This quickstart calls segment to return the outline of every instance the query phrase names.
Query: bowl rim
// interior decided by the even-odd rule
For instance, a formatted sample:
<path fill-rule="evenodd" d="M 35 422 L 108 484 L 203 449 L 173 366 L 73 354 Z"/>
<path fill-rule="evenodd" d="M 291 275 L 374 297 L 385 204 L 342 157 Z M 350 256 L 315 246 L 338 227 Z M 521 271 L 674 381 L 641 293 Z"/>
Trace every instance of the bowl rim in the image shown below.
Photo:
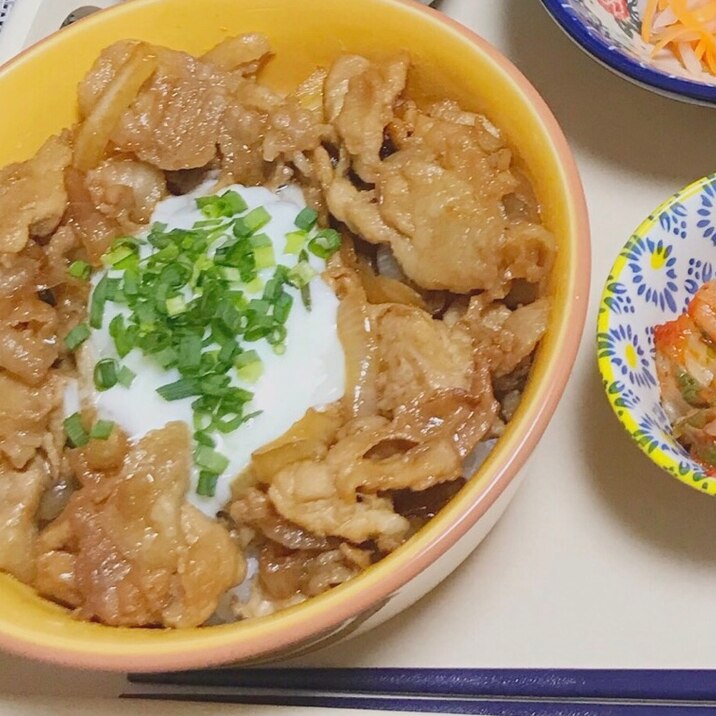
<path fill-rule="evenodd" d="M 660 445 L 646 442 L 639 434 L 640 429 L 630 409 L 618 404 L 622 392 L 616 388 L 610 391 L 610 386 L 616 386 L 619 380 L 615 372 L 611 356 L 597 348 L 597 360 L 603 386 L 609 402 L 618 420 L 641 451 L 657 465 L 680 481 L 703 494 L 716 495 L 716 480 L 701 472 L 696 471 L 663 450 Z M 628 255 L 637 242 L 647 238 L 652 229 L 658 224 L 660 215 L 668 211 L 675 205 L 692 198 L 702 192 L 705 186 L 716 183 L 716 173 L 695 180 L 673 194 L 659 205 L 642 221 L 631 235 L 617 256 L 604 283 L 598 306 L 596 327 L 597 339 L 609 330 L 611 313 L 607 301 L 611 294 L 608 288 L 611 283 L 618 281 L 629 262 Z"/>
<path fill-rule="evenodd" d="M 606 42 L 599 36 L 591 33 L 571 9 L 564 4 L 563 0 L 541 0 L 542 5 L 568 36 L 580 47 L 596 60 L 611 70 L 626 77 L 641 86 L 682 100 L 686 98 L 708 105 L 716 104 L 716 86 L 688 79 L 673 77 L 660 71 L 645 66 L 616 49 Z"/>
<path fill-rule="evenodd" d="M 567 200 L 566 212 L 572 259 L 565 279 L 573 289 L 564 295 L 556 337 L 546 362 L 543 379 L 521 412 L 521 420 L 508 428 L 501 442 L 512 450 L 503 449 L 503 460 L 484 473 L 478 495 L 455 499 L 397 551 L 345 584 L 289 609 L 250 621 L 261 635 L 262 649 L 256 649 L 257 638 L 232 639 L 216 635 L 234 626 L 211 628 L 203 639 L 182 651 L 157 641 L 141 651 L 91 649 L 72 643 L 72 639 L 57 639 L 51 644 L 16 632 L 0 631 L 0 647 L 20 655 L 63 665 L 98 670 L 152 672 L 216 666 L 250 658 L 269 658 L 314 638 L 323 637 L 390 600 L 398 591 L 435 562 L 469 532 L 508 487 L 543 434 L 561 398 L 574 365 L 585 327 L 591 274 L 590 228 L 584 191 L 573 154 L 560 127 L 547 104 L 520 71 L 500 51 L 470 29 L 437 10 L 411 0 L 375 0 L 427 18 L 443 30 L 468 43 L 485 56 L 517 91 L 541 124 Z M 131 12 L 133 7 L 151 4 L 159 0 L 136 0 L 95 13 L 63 31 L 65 37 L 111 13 Z M 23 52 L 1 67 L 0 76 L 28 56 L 58 41 L 57 33 Z"/>

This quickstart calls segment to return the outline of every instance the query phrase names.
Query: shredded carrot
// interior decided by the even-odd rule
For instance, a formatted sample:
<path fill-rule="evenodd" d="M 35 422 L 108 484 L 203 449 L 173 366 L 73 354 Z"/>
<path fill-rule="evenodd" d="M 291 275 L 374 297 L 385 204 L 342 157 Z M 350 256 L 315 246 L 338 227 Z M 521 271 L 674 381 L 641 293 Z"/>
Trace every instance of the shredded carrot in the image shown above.
<path fill-rule="evenodd" d="M 704 71 L 716 75 L 716 0 L 646 0 L 642 18 L 641 35 L 644 41 L 652 45 L 652 57 L 664 50 L 669 51 L 686 66 L 683 60 L 684 52 L 688 52 L 693 68 L 694 64 L 693 56 L 699 61 Z M 689 46 L 694 54 L 688 51 Z"/>

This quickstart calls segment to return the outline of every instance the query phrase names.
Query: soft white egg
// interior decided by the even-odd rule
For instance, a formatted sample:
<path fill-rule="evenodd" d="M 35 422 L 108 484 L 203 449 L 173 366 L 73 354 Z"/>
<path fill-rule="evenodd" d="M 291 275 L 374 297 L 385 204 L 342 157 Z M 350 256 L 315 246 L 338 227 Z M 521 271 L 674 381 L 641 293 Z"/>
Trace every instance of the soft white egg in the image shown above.
<path fill-rule="evenodd" d="M 235 376 L 233 383 L 254 393 L 253 400 L 246 407 L 246 413 L 262 411 L 230 434 L 211 434 L 217 440 L 216 449 L 230 460 L 229 468 L 219 477 L 214 497 L 202 497 L 196 493 L 198 470 L 193 471 L 187 498 L 207 515 L 215 515 L 229 500 L 232 480 L 247 467 L 254 451 L 282 435 L 311 408 L 321 408 L 341 398 L 344 392 L 344 355 L 337 331 L 338 298 L 319 275 L 310 284 L 312 302 L 311 311 L 304 307 L 298 289 L 288 288 L 294 299 L 286 327 L 285 353 L 277 355 L 265 340 L 243 344 L 245 348 L 256 350 L 263 364 L 263 373 L 256 383 L 243 383 Z M 120 361 L 137 375 L 128 389 L 119 385 L 94 395 L 98 416 L 116 422 L 135 440 L 152 430 L 177 420 L 184 421 L 192 428 L 192 398 L 168 402 L 156 392 L 158 388 L 181 378 L 177 369 L 163 370 L 136 348 Z M 262 230 L 272 241 L 277 262 L 291 268 L 299 261 L 295 254 L 284 254 L 287 234 L 296 230 L 295 219 L 304 205 L 300 190 L 293 186 L 274 194 L 266 188 L 235 186 L 229 188 L 240 194 L 250 209 L 262 206 L 270 213 L 271 220 Z M 169 228 L 190 228 L 205 217 L 197 207 L 195 198 L 211 194 L 211 184 L 204 184 L 189 195 L 167 198 L 157 206 L 151 221 L 167 224 Z M 107 302 L 102 329 L 92 331 L 87 348 L 95 362 L 104 357 L 118 358 L 108 327 L 112 318 L 123 310 L 120 305 Z M 325 269 L 325 261 L 311 254 L 310 263 L 319 274 Z M 264 282 L 273 276 L 274 267 L 258 272 Z M 103 272 L 92 277 L 96 285 Z"/>

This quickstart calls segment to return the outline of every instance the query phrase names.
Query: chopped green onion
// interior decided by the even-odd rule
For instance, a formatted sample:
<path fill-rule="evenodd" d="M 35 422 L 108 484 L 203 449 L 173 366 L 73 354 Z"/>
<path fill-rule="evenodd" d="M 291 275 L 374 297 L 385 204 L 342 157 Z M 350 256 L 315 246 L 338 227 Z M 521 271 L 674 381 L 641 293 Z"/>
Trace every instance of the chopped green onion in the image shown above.
<path fill-rule="evenodd" d="M 276 261 L 273 246 L 264 246 L 254 250 L 255 261 L 257 269 L 262 269 L 271 267 L 276 265 Z"/>
<path fill-rule="evenodd" d="M 200 220 L 195 222 L 192 228 L 197 229 L 205 228 L 207 227 L 214 228 L 222 225 L 222 221 L 221 217 L 216 219 L 212 219 Z"/>
<path fill-rule="evenodd" d="M 241 414 L 237 415 L 235 414 L 231 417 L 226 417 L 216 418 L 212 424 L 212 427 L 220 432 L 225 434 L 234 432 L 242 423 L 246 422 L 246 418 Z"/>
<path fill-rule="evenodd" d="M 311 295 L 310 284 L 306 283 L 305 285 L 301 286 L 300 291 L 303 304 L 307 311 L 311 311 L 312 307 L 312 299 Z"/>
<path fill-rule="evenodd" d="M 65 338 L 64 341 L 69 351 L 74 351 L 88 339 L 90 335 L 90 330 L 86 324 L 83 323 L 78 325 L 69 332 Z"/>
<path fill-rule="evenodd" d="M 178 364 L 181 370 L 193 370 L 199 368 L 201 361 L 202 337 L 197 334 L 190 334 L 183 337 L 179 343 L 178 348 Z"/>
<path fill-rule="evenodd" d="M 271 220 L 271 216 L 264 207 L 257 207 L 243 217 L 243 222 L 248 229 L 253 233 L 262 228 Z"/>
<path fill-rule="evenodd" d="M 242 353 L 237 356 L 234 362 L 239 378 L 248 383 L 255 383 L 262 375 L 264 367 L 256 350 L 250 350 Z"/>
<path fill-rule="evenodd" d="M 129 264 L 134 262 L 129 262 L 125 265 L 122 264 L 129 258 L 137 258 L 136 252 L 132 247 L 125 245 L 121 245 L 107 253 L 101 258 L 105 266 L 121 268 L 129 267 Z"/>
<path fill-rule="evenodd" d="M 91 272 L 91 267 L 89 263 L 81 260 L 77 260 L 72 262 L 68 268 L 68 274 L 73 277 L 78 279 L 85 280 L 89 279 Z"/>
<path fill-rule="evenodd" d="M 287 335 L 287 331 L 284 325 L 276 324 L 272 329 L 266 337 L 267 341 L 273 346 L 279 345 L 284 343 Z"/>
<path fill-rule="evenodd" d="M 72 447 L 84 447 L 89 441 L 89 435 L 85 429 L 83 424 L 81 415 L 78 413 L 74 413 L 63 421 L 63 425 L 65 433 Z"/>
<path fill-rule="evenodd" d="M 196 432 L 203 432 L 210 428 L 212 423 L 212 416 L 206 413 L 198 412 L 194 409 L 193 416 L 193 425 Z"/>
<path fill-rule="evenodd" d="M 255 249 L 256 249 L 273 245 L 271 240 L 269 236 L 264 233 L 254 235 L 250 239 L 250 245 Z"/>
<path fill-rule="evenodd" d="M 218 480 L 218 475 L 208 472 L 202 471 L 200 474 L 196 490 L 198 495 L 208 497 L 214 497 Z"/>
<path fill-rule="evenodd" d="M 126 270 L 124 274 L 122 290 L 124 294 L 128 297 L 137 295 L 139 291 L 139 277 L 136 271 L 132 270 Z"/>
<path fill-rule="evenodd" d="M 266 283 L 262 299 L 271 303 L 275 302 L 283 293 L 283 282 L 275 276 Z"/>
<path fill-rule="evenodd" d="M 231 210 L 232 215 L 243 213 L 248 209 L 247 205 L 243 198 L 235 191 L 231 190 L 227 190 L 221 197 L 224 204 L 227 208 Z"/>
<path fill-rule="evenodd" d="M 107 293 L 108 279 L 104 275 L 97 284 L 92 295 L 89 318 L 89 323 L 92 328 L 98 329 L 102 327 L 105 304 L 107 300 Z"/>
<path fill-rule="evenodd" d="M 264 287 L 264 282 L 258 277 L 257 277 L 245 285 L 245 289 L 247 293 L 254 294 L 258 293 L 262 291 Z"/>
<path fill-rule="evenodd" d="M 286 234 L 286 243 L 284 249 L 284 254 L 299 254 L 303 247 L 307 239 L 307 234 L 303 231 L 296 231 Z"/>
<path fill-rule="evenodd" d="M 132 370 L 125 366 L 122 366 L 119 371 L 117 375 L 118 380 L 118 384 L 126 388 L 129 388 L 136 377 L 136 374 Z"/>
<path fill-rule="evenodd" d="M 256 350 L 249 350 L 241 353 L 235 360 L 235 367 L 240 368 L 249 365 L 253 363 L 260 362 L 260 358 Z"/>
<path fill-rule="evenodd" d="M 222 217 L 230 218 L 237 214 L 242 213 L 247 210 L 247 205 L 241 196 L 236 192 L 232 190 L 228 190 L 220 196 L 209 196 L 196 199 L 197 207 L 201 209 L 202 213 L 210 219 L 214 219 Z"/>
<path fill-rule="evenodd" d="M 239 238 L 243 238 L 247 237 L 251 235 L 252 231 L 243 219 L 239 217 L 234 220 L 233 225 L 233 233 L 235 237 Z"/>
<path fill-rule="evenodd" d="M 114 422 L 105 420 L 98 420 L 91 429 L 90 436 L 92 439 L 107 440 L 110 436 L 115 426 Z"/>
<path fill-rule="evenodd" d="M 131 325 L 126 327 L 124 315 L 119 314 L 110 321 L 109 328 L 110 336 L 114 339 L 115 347 L 120 357 L 124 357 L 135 347 L 138 331 L 138 327 Z"/>
<path fill-rule="evenodd" d="M 173 297 L 166 299 L 165 304 L 168 315 L 173 317 L 185 312 L 187 307 L 185 299 L 180 295 L 178 295 Z"/>
<path fill-rule="evenodd" d="M 230 333 L 237 333 L 239 329 L 241 320 L 241 316 L 232 303 L 227 301 L 220 305 L 216 313 L 216 319 L 222 321 Z"/>
<path fill-rule="evenodd" d="M 225 471 L 229 464 L 229 459 L 208 446 L 204 445 L 199 445 L 195 452 L 195 459 L 197 466 L 209 472 L 219 475 Z"/>
<path fill-rule="evenodd" d="M 94 370 L 94 382 L 98 391 L 105 391 L 115 386 L 118 381 L 118 373 L 116 360 L 112 358 L 104 358 L 97 363 Z"/>
<path fill-rule="evenodd" d="M 221 348 L 217 357 L 217 362 L 224 364 L 231 364 L 231 363 L 238 352 L 240 350 L 236 341 L 233 341 L 224 343 Z"/>
<path fill-rule="evenodd" d="M 203 445 L 211 448 L 215 447 L 215 440 L 211 437 L 209 433 L 204 430 L 199 430 L 194 433 L 194 439 L 199 445 Z"/>
<path fill-rule="evenodd" d="M 257 361 L 238 368 L 237 373 L 240 379 L 251 384 L 256 383 L 260 378 L 263 373 L 264 367 L 261 361 Z"/>
<path fill-rule="evenodd" d="M 284 292 L 277 298 L 273 308 L 273 316 L 275 320 L 282 324 L 285 324 L 288 318 L 293 302 L 292 296 Z"/>
<path fill-rule="evenodd" d="M 316 272 L 310 264 L 306 261 L 299 261 L 289 272 L 288 281 L 297 288 L 300 288 L 306 285 L 317 275 Z"/>
<path fill-rule="evenodd" d="M 106 299 L 113 302 L 121 291 L 121 280 L 118 278 L 111 278 L 105 277 L 106 283 L 105 293 L 106 295 Z"/>
<path fill-rule="evenodd" d="M 305 207 L 300 211 L 295 220 L 295 225 L 304 231 L 309 231 L 313 228 L 317 221 L 318 216 L 317 212 L 309 207 Z"/>
<path fill-rule="evenodd" d="M 241 275 L 239 269 L 234 267 L 221 267 L 221 273 L 222 277 L 226 280 L 233 283 L 239 283 L 241 280 Z"/>
<path fill-rule="evenodd" d="M 162 386 L 156 391 L 161 397 L 168 401 L 172 401 L 202 394 L 201 388 L 198 381 L 192 378 L 183 378 L 175 382 Z"/>
<path fill-rule="evenodd" d="M 323 229 L 316 234 L 309 242 L 308 247 L 311 252 L 320 258 L 327 259 L 341 248 L 341 237 L 339 233 L 333 229 Z"/>
<path fill-rule="evenodd" d="M 172 347 L 167 346 L 167 347 L 153 354 L 152 356 L 157 363 L 165 370 L 175 366 L 178 358 L 177 353 Z"/>

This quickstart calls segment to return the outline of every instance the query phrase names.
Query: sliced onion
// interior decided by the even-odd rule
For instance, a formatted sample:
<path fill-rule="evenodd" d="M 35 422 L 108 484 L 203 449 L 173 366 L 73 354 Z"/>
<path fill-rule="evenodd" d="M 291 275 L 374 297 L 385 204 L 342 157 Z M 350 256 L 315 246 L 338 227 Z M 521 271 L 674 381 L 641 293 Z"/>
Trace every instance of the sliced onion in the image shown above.
<path fill-rule="evenodd" d="M 346 362 L 346 388 L 344 400 L 348 413 L 353 417 L 374 415 L 377 411 L 377 389 L 376 385 L 378 356 L 376 335 L 369 316 L 366 296 L 362 286 L 353 285 L 340 303 L 338 314 L 338 332 L 344 350 Z"/>
<path fill-rule="evenodd" d="M 358 267 L 358 271 L 368 302 L 372 304 L 393 303 L 415 306 L 427 311 L 425 302 L 419 293 L 406 284 L 398 280 L 382 275 L 376 275 L 367 263 L 361 262 Z"/>
<path fill-rule="evenodd" d="M 85 171 L 96 167 L 102 160 L 111 134 L 122 115 L 133 102 L 142 86 L 154 72 L 158 65 L 158 57 L 151 47 L 141 42 L 132 52 L 129 58 L 103 92 L 91 113 L 81 125 L 75 141 L 73 163 L 76 168 Z"/>
<path fill-rule="evenodd" d="M 269 484 L 276 474 L 290 465 L 301 460 L 318 460 L 325 456 L 328 445 L 334 441 L 336 433 L 344 422 L 340 410 L 332 409 L 321 411 L 309 409 L 304 416 L 279 438 L 264 446 L 252 454 L 252 470 L 257 480 Z"/>
<path fill-rule="evenodd" d="M 327 451 L 326 445 L 319 440 L 305 439 L 298 439 L 269 449 L 263 449 L 254 453 L 252 460 L 252 470 L 257 480 L 263 483 L 270 483 L 275 475 L 293 463 L 304 460 L 318 460 L 324 457 Z"/>

